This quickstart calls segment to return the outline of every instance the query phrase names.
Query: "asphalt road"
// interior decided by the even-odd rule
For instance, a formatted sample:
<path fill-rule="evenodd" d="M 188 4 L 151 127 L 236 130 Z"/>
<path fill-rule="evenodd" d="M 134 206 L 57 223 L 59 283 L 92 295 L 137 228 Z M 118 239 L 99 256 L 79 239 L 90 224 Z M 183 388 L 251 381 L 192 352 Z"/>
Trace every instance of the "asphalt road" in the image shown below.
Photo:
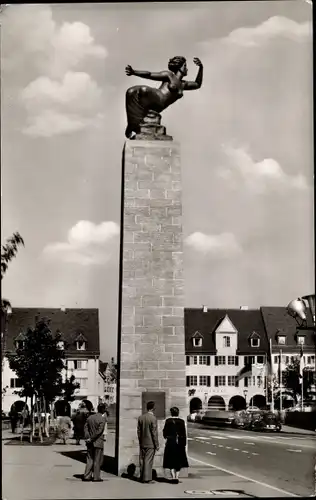
<path fill-rule="evenodd" d="M 188 423 L 188 454 L 191 459 L 191 464 L 194 465 L 203 463 L 252 480 L 258 483 L 265 484 L 276 488 L 275 495 L 278 496 L 277 489 L 282 490 L 296 496 L 309 496 L 315 494 L 314 487 L 314 470 L 316 455 L 316 436 L 284 432 L 278 433 L 267 433 L 247 431 L 224 427 L 207 426 L 196 423 Z"/>

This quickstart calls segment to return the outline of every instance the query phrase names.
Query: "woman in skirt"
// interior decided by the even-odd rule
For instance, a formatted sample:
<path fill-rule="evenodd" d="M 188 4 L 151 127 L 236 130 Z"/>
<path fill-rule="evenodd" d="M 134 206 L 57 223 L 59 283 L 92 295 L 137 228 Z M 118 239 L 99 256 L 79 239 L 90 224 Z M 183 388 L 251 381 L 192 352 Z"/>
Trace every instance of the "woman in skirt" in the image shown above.
<path fill-rule="evenodd" d="M 183 419 L 179 418 L 179 409 L 176 407 L 172 407 L 170 411 L 171 417 L 166 420 L 163 431 L 163 435 L 166 440 L 163 461 L 163 467 L 166 469 L 170 469 L 172 478 L 172 484 L 179 484 L 179 474 L 181 469 L 189 467 L 186 451 L 186 444 L 187 440 L 185 423 Z"/>

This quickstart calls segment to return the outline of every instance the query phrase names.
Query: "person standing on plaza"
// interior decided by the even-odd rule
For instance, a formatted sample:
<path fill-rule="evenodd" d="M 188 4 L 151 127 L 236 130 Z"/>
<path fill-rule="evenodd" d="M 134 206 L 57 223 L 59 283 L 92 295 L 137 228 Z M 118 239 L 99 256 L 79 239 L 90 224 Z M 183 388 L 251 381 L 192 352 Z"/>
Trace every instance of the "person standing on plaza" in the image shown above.
<path fill-rule="evenodd" d="M 140 481 L 144 483 L 152 483 L 152 469 L 155 453 L 159 450 L 159 446 L 157 424 L 157 420 L 154 414 L 155 406 L 154 402 L 151 401 L 147 403 L 147 412 L 138 418 L 137 434 L 138 436 L 140 452 Z"/>
<path fill-rule="evenodd" d="M 15 433 L 16 431 L 17 426 L 19 418 L 19 416 L 14 404 L 13 404 L 9 413 L 9 416 L 11 425 L 11 429 L 12 433 Z"/>
<path fill-rule="evenodd" d="M 100 476 L 100 470 L 103 462 L 104 444 L 104 430 L 107 419 L 105 411 L 106 409 L 104 403 L 99 403 L 96 414 L 92 414 L 88 417 L 84 427 L 84 433 L 87 449 L 87 462 L 83 479 L 85 481 L 101 482 L 103 481 Z"/>
<path fill-rule="evenodd" d="M 89 415 L 88 411 L 84 403 L 81 404 L 79 408 L 72 420 L 73 421 L 74 431 L 74 436 L 77 445 L 80 445 L 80 440 L 85 438 L 84 437 L 84 427 L 87 419 Z"/>
<path fill-rule="evenodd" d="M 170 470 L 173 484 L 179 484 L 179 474 L 181 469 L 189 467 L 186 451 L 186 445 L 187 441 L 185 423 L 183 419 L 179 418 L 179 409 L 175 407 L 170 408 L 171 418 L 166 419 L 163 431 L 163 435 L 166 440 L 163 461 L 163 467 Z"/>

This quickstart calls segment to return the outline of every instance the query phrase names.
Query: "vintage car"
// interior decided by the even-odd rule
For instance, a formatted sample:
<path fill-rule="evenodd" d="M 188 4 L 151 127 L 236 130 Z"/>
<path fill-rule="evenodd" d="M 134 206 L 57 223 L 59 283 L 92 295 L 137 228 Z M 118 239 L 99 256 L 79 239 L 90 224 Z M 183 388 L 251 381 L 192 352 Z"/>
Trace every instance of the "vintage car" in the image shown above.
<path fill-rule="evenodd" d="M 261 410 L 262 411 L 252 413 L 250 421 L 248 428 L 255 431 L 271 431 L 280 432 L 282 427 L 280 419 L 278 415 L 271 411 Z"/>
<path fill-rule="evenodd" d="M 231 426 L 235 418 L 234 412 L 230 411 L 220 410 L 207 410 L 204 415 L 202 419 L 202 422 L 206 424 L 218 426 L 225 425 L 223 426 L 227 425 Z"/>
<path fill-rule="evenodd" d="M 187 420 L 190 422 L 201 422 L 205 412 L 201 409 L 193 411 L 191 414 L 188 415 Z"/>

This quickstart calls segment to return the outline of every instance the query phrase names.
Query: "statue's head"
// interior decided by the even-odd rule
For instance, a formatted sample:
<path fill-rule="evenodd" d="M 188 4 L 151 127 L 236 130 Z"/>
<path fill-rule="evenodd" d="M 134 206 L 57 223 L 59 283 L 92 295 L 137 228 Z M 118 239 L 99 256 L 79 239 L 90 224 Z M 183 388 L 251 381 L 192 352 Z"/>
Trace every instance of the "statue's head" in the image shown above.
<path fill-rule="evenodd" d="M 180 70 L 184 77 L 185 76 L 187 75 L 187 69 L 186 58 L 181 56 L 175 56 L 169 60 L 168 67 L 168 69 L 174 73 L 179 72 Z"/>

